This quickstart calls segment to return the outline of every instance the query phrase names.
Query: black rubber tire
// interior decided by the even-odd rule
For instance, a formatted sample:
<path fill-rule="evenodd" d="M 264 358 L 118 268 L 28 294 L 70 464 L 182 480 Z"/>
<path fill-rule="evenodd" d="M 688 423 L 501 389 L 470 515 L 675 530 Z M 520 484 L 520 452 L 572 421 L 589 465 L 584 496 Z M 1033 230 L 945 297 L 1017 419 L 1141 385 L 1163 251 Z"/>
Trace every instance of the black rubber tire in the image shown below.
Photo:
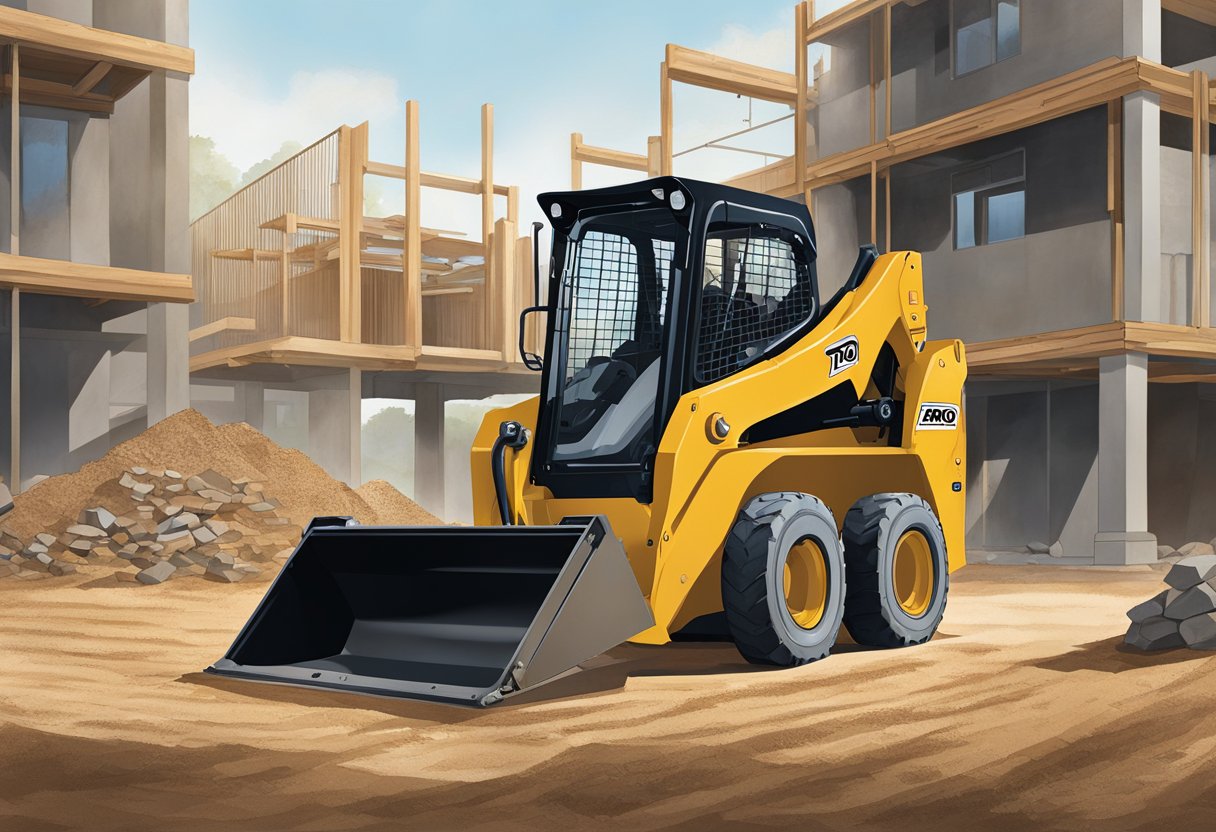
<path fill-rule="evenodd" d="M 925 642 L 936 632 L 945 611 L 949 586 L 949 573 L 944 535 L 939 521 L 929 505 L 921 497 L 906 493 L 874 494 L 857 502 L 846 515 L 843 533 L 848 589 L 845 602 L 844 623 L 853 640 L 862 645 L 886 648 L 902 647 Z M 895 593 L 893 572 L 895 548 L 902 535 L 909 530 L 919 530 L 929 544 L 934 570 L 934 583 L 927 609 L 918 616 L 909 615 L 900 605 Z"/>
<path fill-rule="evenodd" d="M 725 543 L 722 564 L 722 594 L 727 627 L 741 655 L 751 663 L 789 667 L 805 664 L 826 657 L 835 643 L 844 614 L 845 578 L 843 551 L 835 521 L 829 509 L 818 498 L 795 492 L 758 494 L 742 509 Z M 797 625 L 786 606 L 784 587 L 785 562 L 792 546 L 810 537 L 822 552 L 827 575 L 827 594 L 821 619 L 812 629 Z"/>

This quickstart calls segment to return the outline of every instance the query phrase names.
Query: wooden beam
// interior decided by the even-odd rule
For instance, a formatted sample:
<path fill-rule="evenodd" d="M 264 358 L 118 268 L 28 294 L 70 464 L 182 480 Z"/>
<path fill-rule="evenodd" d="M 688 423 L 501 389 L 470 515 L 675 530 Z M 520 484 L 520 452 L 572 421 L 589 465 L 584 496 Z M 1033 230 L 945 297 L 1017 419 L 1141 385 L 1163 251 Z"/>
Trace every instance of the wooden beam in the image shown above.
<path fill-rule="evenodd" d="M 660 132 L 662 148 L 661 161 L 661 175 L 669 176 L 673 173 L 674 136 L 672 86 L 666 61 L 660 64 Z"/>
<path fill-rule="evenodd" d="M 91 69 L 72 86 L 71 90 L 74 95 L 81 96 L 92 91 L 105 77 L 113 67 L 113 64 L 105 61 L 98 61 Z"/>
<path fill-rule="evenodd" d="M 10 239 L 9 252 L 14 255 L 20 254 L 21 174 L 20 103 L 21 99 L 20 46 L 15 43 L 9 47 L 11 83 L 10 87 L 10 156 L 9 162 L 10 180 Z"/>
<path fill-rule="evenodd" d="M 493 105 L 486 103 L 481 108 L 481 219 L 482 241 L 485 246 L 486 263 L 489 263 L 492 256 L 490 238 L 494 227 L 493 181 Z"/>
<path fill-rule="evenodd" d="M 188 340 L 192 342 L 226 331 L 256 331 L 256 319 L 244 317 L 225 317 L 203 325 L 189 331 Z"/>
<path fill-rule="evenodd" d="M 21 488 L 21 347 L 20 330 L 20 316 L 21 294 L 19 289 L 14 288 L 11 294 L 10 329 L 10 478 L 13 494 L 18 493 Z"/>
<path fill-rule="evenodd" d="M 518 224 L 519 201 L 520 195 L 518 186 L 510 186 L 507 196 L 507 207 L 506 218 L 512 222 Z"/>
<path fill-rule="evenodd" d="M 191 302 L 195 300 L 191 276 L 187 274 L 174 274 L 104 266 L 0 253 L 0 286 L 36 293 L 117 300 Z"/>
<path fill-rule="evenodd" d="M 1172 12 L 1193 19 L 1206 25 L 1216 27 L 1216 4 L 1208 0 L 1161 0 L 1161 6 L 1163 10 Z"/>
<path fill-rule="evenodd" d="M 1193 94 L 1192 129 L 1192 249 L 1193 325 L 1201 327 L 1211 326 L 1210 297 L 1209 251 L 1210 247 L 1208 190 L 1207 185 L 1210 160 L 1208 153 L 1209 124 L 1208 119 L 1208 75 L 1199 69 L 1191 74 Z"/>
<path fill-rule="evenodd" d="M 580 138 L 577 144 L 572 143 L 572 157 L 581 162 L 592 163 L 612 167 L 641 171 L 647 171 L 649 164 L 648 156 L 584 144 L 581 140 L 581 134 L 571 134 Z"/>
<path fill-rule="evenodd" d="M 888 5 L 893 0 L 856 0 L 835 11 L 825 15 L 817 21 L 812 21 L 806 33 L 806 43 L 822 39 L 833 32 L 858 21 Z"/>
<path fill-rule="evenodd" d="M 662 140 L 660 136 L 648 136 L 647 141 L 647 165 L 646 170 L 648 178 L 653 178 L 661 175 L 662 157 Z"/>
<path fill-rule="evenodd" d="M 493 262 L 495 295 L 487 295 L 489 302 L 496 305 L 498 321 L 493 331 L 500 335 L 497 343 L 491 342 L 492 346 L 497 347 L 508 362 L 519 362 L 517 339 L 518 326 L 516 306 L 516 269 L 515 265 L 516 227 L 514 223 L 504 219 L 495 224 Z"/>
<path fill-rule="evenodd" d="M 87 58 L 101 59 L 113 64 L 134 67 L 150 71 L 163 70 L 193 75 L 195 69 L 194 52 L 188 47 L 81 25 L 65 20 L 12 8 L 0 6 L 0 39 L 28 44 L 38 49 Z"/>
<path fill-rule="evenodd" d="M 705 88 L 743 95 L 764 100 L 794 104 L 797 98 L 797 85 L 795 74 L 762 67 L 669 43 L 666 48 L 665 61 L 669 80 Z"/>
<path fill-rule="evenodd" d="M 361 342 L 361 264 L 363 213 L 363 180 L 368 147 L 368 123 L 364 123 L 355 128 L 344 126 L 340 128 L 339 145 L 339 338 L 346 342 Z"/>
<path fill-rule="evenodd" d="M 884 137 L 890 135 L 892 131 L 891 121 L 892 115 L 892 15 L 891 4 L 885 5 L 883 20 L 883 36 L 882 40 L 884 77 Z"/>
<path fill-rule="evenodd" d="M 805 37 L 809 9 L 806 3 L 799 3 L 795 8 L 795 77 L 796 91 L 794 125 L 794 134 L 795 186 L 800 193 L 805 187 L 809 77 L 807 47 Z"/>
<path fill-rule="evenodd" d="M 578 156 L 577 149 L 582 143 L 582 133 L 571 133 L 570 140 L 570 151 L 571 169 L 570 184 L 571 190 L 582 190 L 582 163 Z"/>
<path fill-rule="evenodd" d="M 419 101 L 409 100 L 406 105 L 405 168 L 405 218 L 406 224 L 402 258 L 404 289 L 404 344 L 417 350 L 421 347 L 423 330 L 422 313 L 422 256 L 421 223 L 420 118 Z"/>
<path fill-rule="evenodd" d="M 422 171 L 420 175 L 421 186 L 475 195 L 480 195 L 482 191 L 482 180 L 441 173 Z M 366 168 L 368 174 L 403 180 L 406 174 L 405 166 L 369 161 Z M 497 184 L 493 186 L 493 194 L 500 196 L 509 196 L 509 190 L 511 186 Z"/>

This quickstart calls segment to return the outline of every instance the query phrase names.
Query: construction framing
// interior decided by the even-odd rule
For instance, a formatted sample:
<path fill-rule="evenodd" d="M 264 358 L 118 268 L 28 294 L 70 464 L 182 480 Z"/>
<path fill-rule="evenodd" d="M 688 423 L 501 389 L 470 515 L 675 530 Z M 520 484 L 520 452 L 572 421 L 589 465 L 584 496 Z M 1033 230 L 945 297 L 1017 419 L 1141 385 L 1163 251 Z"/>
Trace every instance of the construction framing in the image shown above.
<path fill-rule="evenodd" d="M 678 82 L 794 105 L 794 155 L 727 180 L 730 185 L 790 198 L 802 197 L 810 206 L 818 189 L 866 178 L 871 196 L 870 235 L 876 241 L 884 228 L 886 246 L 890 248 L 890 169 L 898 164 L 1100 106 L 1107 108 L 1107 205 L 1111 226 L 1111 326 L 1141 333 L 1146 326 L 1163 338 L 1121 340 L 1164 356 L 1216 358 L 1216 351 L 1204 351 L 1212 321 L 1210 243 L 1211 186 L 1209 171 L 1209 125 L 1216 121 L 1216 84 L 1202 71 L 1186 73 L 1140 57 L 1109 58 L 1019 91 L 906 130 L 891 132 L 891 89 L 893 40 L 891 7 L 904 0 L 857 0 L 816 19 L 814 0 L 804 0 L 794 7 L 794 73 L 782 73 L 669 44 L 659 68 L 660 133 L 648 141 L 659 143 L 659 173 L 672 173 L 674 118 L 671 85 Z M 1192 244 L 1195 256 L 1190 319 L 1182 328 L 1124 321 L 1123 98 L 1141 92 L 1156 96 L 1162 110 L 1189 119 L 1192 125 Z M 807 114 L 817 102 L 817 85 L 812 81 L 807 48 L 831 34 L 869 20 L 871 49 L 881 50 L 881 61 L 871 60 L 870 93 L 870 144 L 817 159 L 808 159 Z M 1035 363 L 1030 341 L 1014 339 L 969 347 L 984 372 L 1018 374 Z M 587 146 L 578 133 L 571 136 L 572 186 L 581 187 L 581 164 L 594 163 L 656 174 L 656 166 L 641 164 L 651 156 Z M 1161 0 L 1164 9 L 1216 26 L 1216 3 L 1209 0 Z M 1091 337 L 1088 327 L 1076 338 L 1054 334 L 1033 337 L 1032 341 L 1048 340 L 1061 350 L 1071 349 Z M 1079 351 L 1075 356 L 1088 372 L 1091 353 Z M 880 223 L 879 202 L 884 202 L 884 222 Z"/>
<path fill-rule="evenodd" d="M 384 163 L 368 158 L 368 125 L 344 126 L 251 184 L 195 223 L 195 245 L 206 248 L 203 260 L 196 255 L 196 269 L 208 274 L 216 260 L 245 262 L 248 287 L 215 291 L 216 281 L 208 281 L 200 297 L 203 323 L 190 333 L 196 349 L 190 364 L 192 372 L 262 363 L 364 369 L 494 372 L 524 370 L 518 356 L 518 314 L 532 300 L 524 296 L 531 282 L 516 275 L 531 270 L 530 238 L 518 237 L 519 188 L 493 182 L 493 106 L 485 103 L 481 111 L 481 176 L 476 179 L 421 170 L 420 104 L 406 101 L 403 165 Z M 466 239 L 464 233 L 422 225 L 422 188 L 436 189 L 478 197 L 481 241 Z M 311 157 L 334 151 L 333 175 L 335 198 L 327 216 L 308 216 L 292 211 L 267 217 L 282 198 L 279 178 L 315 192 L 324 191 L 326 174 Z M 365 215 L 365 179 L 368 175 L 398 181 L 402 189 L 404 213 L 385 217 Z M 336 326 L 322 337 L 293 325 L 293 316 L 322 319 L 333 313 L 309 282 L 331 279 L 336 265 Z M 203 227 L 225 224 L 238 228 L 241 239 L 254 239 L 259 231 L 279 232 L 277 246 L 215 247 Z M 259 319 L 256 287 L 265 265 L 275 269 L 277 323 Z M 497 198 L 505 198 L 505 215 L 495 213 Z M 533 350 L 540 333 L 529 332 Z M 449 336 L 429 342 L 427 333 Z"/>

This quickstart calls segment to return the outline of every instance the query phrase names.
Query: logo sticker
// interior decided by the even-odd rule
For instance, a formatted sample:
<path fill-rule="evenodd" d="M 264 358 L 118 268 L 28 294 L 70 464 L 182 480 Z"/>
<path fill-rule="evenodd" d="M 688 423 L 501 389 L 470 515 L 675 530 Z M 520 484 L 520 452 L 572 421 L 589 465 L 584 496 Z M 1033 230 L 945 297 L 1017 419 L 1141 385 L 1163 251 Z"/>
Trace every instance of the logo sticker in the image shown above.
<path fill-rule="evenodd" d="M 826 347 L 825 353 L 830 360 L 830 366 L 829 377 L 834 376 L 858 363 L 859 355 L 859 342 L 855 336 L 849 336 Z"/>
<path fill-rule="evenodd" d="M 925 402 L 920 407 L 916 430 L 955 430 L 958 422 L 959 410 L 957 405 L 946 403 L 939 403 Z"/>

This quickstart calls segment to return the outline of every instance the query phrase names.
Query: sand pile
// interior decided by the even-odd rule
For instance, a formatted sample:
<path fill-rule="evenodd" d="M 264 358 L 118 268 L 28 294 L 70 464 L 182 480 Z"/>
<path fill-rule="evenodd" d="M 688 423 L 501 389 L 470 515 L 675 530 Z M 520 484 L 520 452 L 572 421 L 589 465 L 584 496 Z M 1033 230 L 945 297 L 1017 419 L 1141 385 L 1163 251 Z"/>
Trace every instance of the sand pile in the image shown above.
<path fill-rule="evenodd" d="M 375 481 L 354 490 L 333 478 L 301 452 L 280 447 L 245 423 L 217 426 L 190 409 L 165 420 L 72 474 L 46 479 L 15 499 L 15 508 L 0 524 L 0 578 L 6 573 L 26 577 L 67 574 L 86 564 L 107 566 L 108 570 L 138 576 L 142 583 L 157 583 L 174 576 L 197 575 L 230 582 L 268 571 L 261 564 L 283 560 L 298 541 L 303 526 L 316 515 L 350 515 L 363 524 L 433 525 L 441 522 L 385 482 Z"/>

